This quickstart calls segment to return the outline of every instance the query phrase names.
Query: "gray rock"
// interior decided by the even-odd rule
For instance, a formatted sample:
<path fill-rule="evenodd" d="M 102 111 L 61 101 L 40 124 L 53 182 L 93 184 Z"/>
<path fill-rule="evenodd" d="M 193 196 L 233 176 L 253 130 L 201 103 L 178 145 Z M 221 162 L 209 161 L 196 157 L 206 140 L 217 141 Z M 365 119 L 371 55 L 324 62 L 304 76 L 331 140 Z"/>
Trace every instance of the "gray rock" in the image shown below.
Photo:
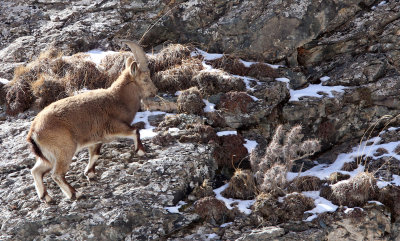
<path fill-rule="evenodd" d="M 237 240 L 243 241 L 248 240 L 252 240 L 259 241 L 273 239 L 282 236 L 285 232 L 285 230 L 283 228 L 271 226 L 269 227 L 267 227 L 260 229 L 253 230 L 249 233 L 244 235 L 238 239 Z"/>

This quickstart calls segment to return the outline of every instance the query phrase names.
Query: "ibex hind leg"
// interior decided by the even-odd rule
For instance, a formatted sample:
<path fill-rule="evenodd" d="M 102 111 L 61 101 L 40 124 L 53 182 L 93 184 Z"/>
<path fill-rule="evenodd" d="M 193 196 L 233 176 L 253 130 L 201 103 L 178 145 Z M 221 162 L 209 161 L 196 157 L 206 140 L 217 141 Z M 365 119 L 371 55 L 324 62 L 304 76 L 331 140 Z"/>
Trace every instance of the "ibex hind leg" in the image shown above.
<path fill-rule="evenodd" d="M 47 161 L 44 160 L 39 157 L 38 156 L 35 164 L 31 171 L 33 177 L 36 190 L 39 197 L 39 198 L 47 203 L 51 203 L 52 202 L 52 198 L 48 195 L 46 188 L 44 185 L 43 180 L 44 175 L 49 172 L 52 168 L 51 164 Z"/>
<path fill-rule="evenodd" d="M 89 153 L 89 160 L 88 164 L 85 169 L 84 173 L 87 178 L 89 181 L 94 179 L 95 177 L 95 164 L 98 158 L 99 158 L 101 146 L 102 146 L 102 143 L 100 143 L 88 147 Z"/>
<path fill-rule="evenodd" d="M 68 170 L 74 154 L 76 149 L 76 146 L 72 145 L 65 145 L 65 146 L 62 152 L 57 155 L 55 159 L 56 160 L 53 168 L 51 177 L 58 185 L 64 194 L 70 199 L 75 199 L 77 198 L 76 194 L 76 190 L 66 181 L 65 176 Z"/>

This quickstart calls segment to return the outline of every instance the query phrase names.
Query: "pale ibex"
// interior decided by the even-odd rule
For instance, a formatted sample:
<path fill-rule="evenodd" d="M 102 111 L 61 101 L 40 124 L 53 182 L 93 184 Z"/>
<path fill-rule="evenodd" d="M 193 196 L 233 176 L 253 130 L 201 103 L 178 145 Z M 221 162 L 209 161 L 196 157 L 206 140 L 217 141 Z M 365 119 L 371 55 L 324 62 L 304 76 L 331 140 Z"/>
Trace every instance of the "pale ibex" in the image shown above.
<path fill-rule="evenodd" d="M 57 101 L 44 108 L 36 117 L 32 123 L 27 139 L 31 145 L 34 153 L 37 157 L 35 165 L 31 171 L 39 198 L 47 203 L 53 200 L 48 194 L 43 183 L 43 176 L 51 171 L 51 177 L 59 186 L 65 195 L 70 199 L 77 199 L 76 190 L 65 180 L 65 175 L 76 152 L 86 147 L 89 149 L 89 161 L 84 173 L 89 179 L 94 177 L 95 163 L 98 158 L 102 143 L 112 141 L 119 137 L 128 138 L 133 138 L 135 150 L 139 156 L 145 154 L 139 135 L 138 129 L 130 125 L 140 107 L 141 99 L 153 96 L 158 92 L 151 79 L 148 64 L 148 60 L 144 51 L 138 44 L 130 41 L 122 41 L 129 46 L 133 53 L 134 59 L 130 57 L 126 59 L 125 68 L 119 77 L 109 88 L 93 90 Z"/>

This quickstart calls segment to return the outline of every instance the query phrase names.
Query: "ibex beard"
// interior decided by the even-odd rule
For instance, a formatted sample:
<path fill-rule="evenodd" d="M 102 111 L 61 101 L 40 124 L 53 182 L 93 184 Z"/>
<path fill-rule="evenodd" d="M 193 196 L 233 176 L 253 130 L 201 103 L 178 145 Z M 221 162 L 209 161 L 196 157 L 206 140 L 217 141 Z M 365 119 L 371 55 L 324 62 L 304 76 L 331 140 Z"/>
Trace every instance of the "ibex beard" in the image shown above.
<path fill-rule="evenodd" d="M 134 59 L 130 57 L 126 60 L 125 68 L 119 77 L 109 88 L 93 90 L 57 101 L 44 108 L 36 117 L 32 123 L 27 139 L 32 146 L 32 150 L 36 157 L 36 163 L 31 171 L 37 193 L 40 199 L 48 203 L 52 202 L 52 198 L 48 194 L 43 182 L 44 174 L 51 172 L 51 177 L 58 185 L 67 198 L 72 199 L 79 197 L 73 187 L 66 181 L 65 176 L 76 152 L 87 147 L 89 151 L 89 161 L 84 172 L 88 179 L 95 177 L 95 163 L 99 156 L 102 143 L 109 142 L 118 138 L 132 138 L 134 142 L 134 149 L 140 157 L 146 153 L 140 140 L 139 129 L 130 125 L 140 107 L 141 99 L 153 96 L 158 92 L 151 79 L 146 54 L 138 44 L 130 41 L 124 41 L 132 50 Z"/>

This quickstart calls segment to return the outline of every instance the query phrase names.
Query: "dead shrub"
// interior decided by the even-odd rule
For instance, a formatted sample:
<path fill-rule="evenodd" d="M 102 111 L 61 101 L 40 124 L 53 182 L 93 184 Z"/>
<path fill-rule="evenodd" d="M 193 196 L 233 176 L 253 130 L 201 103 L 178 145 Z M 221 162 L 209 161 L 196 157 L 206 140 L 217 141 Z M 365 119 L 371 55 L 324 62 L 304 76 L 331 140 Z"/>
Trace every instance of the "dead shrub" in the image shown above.
<path fill-rule="evenodd" d="M 206 61 L 206 63 L 211 65 L 213 67 L 219 69 L 221 69 L 227 72 L 235 75 L 246 76 L 248 75 L 249 69 L 241 62 L 239 58 L 228 55 L 223 55 L 222 57 L 217 59 Z"/>
<path fill-rule="evenodd" d="M 201 95 L 197 87 L 193 87 L 186 90 L 182 91 L 177 100 L 178 108 L 178 112 L 180 113 L 195 114 L 200 115 L 204 113 L 204 111 L 205 103 L 204 103 Z"/>
<path fill-rule="evenodd" d="M 233 216 L 231 211 L 227 208 L 223 202 L 211 196 L 208 196 L 197 201 L 194 205 L 195 212 L 199 215 L 200 215 L 202 219 L 214 225 L 220 225 L 227 222 L 231 221 Z"/>
<path fill-rule="evenodd" d="M 171 44 L 166 47 L 162 49 L 159 53 L 155 55 L 149 56 L 149 68 L 152 75 L 157 72 L 165 70 L 173 66 L 182 64 L 182 60 L 185 59 L 189 58 L 192 51 L 192 47 L 179 44 Z"/>
<path fill-rule="evenodd" d="M 152 78 L 155 85 L 159 90 L 159 91 L 171 93 L 175 93 L 176 91 L 183 90 L 187 89 L 191 87 L 196 86 L 196 82 L 192 82 L 192 77 L 198 74 L 203 67 L 200 60 L 196 59 L 191 59 L 189 60 L 184 60 L 181 65 L 176 65 L 175 67 L 162 71 L 155 73 Z"/>
<path fill-rule="evenodd" d="M 275 133 L 266 149 L 264 156 L 260 158 L 257 154 L 251 155 L 250 161 L 252 169 L 255 174 L 257 185 L 260 185 L 260 191 L 264 191 L 268 192 L 273 191 L 282 192 L 287 183 L 286 176 L 287 171 L 291 169 L 294 160 L 296 160 L 308 157 L 320 150 L 320 144 L 318 140 L 307 140 L 303 141 L 303 135 L 301 134 L 302 126 L 294 126 L 289 131 L 285 131 L 282 126 L 278 126 L 275 131 Z"/>
<path fill-rule="evenodd" d="M 125 67 L 125 63 L 127 58 L 130 57 L 134 58 L 134 56 L 132 52 L 118 52 L 120 53 L 115 53 L 106 55 L 100 62 L 100 66 L 103 67 L 105 72 L 107 73 L 109 81 L 106 84 L 105 88 L 109 87 L 119 76 L 121 74 Z"/>
<path fill-rule="evenodd" d="M 288 188 L 289 192 L 300 192 L 298 193 L 305 191 L 316 191 L 320 190 L 321 187 L 323 182 L 318 177 L 314 176 L 299 176 L 301 177 L 297 177 L 290 183 Z"/>
<path fill-rule="evenodd" d="M 249 170 L 245 170 L 237 169 L 236 170 L 234 174 L 230 180 L 229 183 L 228 187 L 222 192 L 222 195 L 228 198 L 242 199 L 246 200 L 251 199 L 253 199 L 256 193 L 256 187 L 253 175 Z"/>
<path fill-rule="evenodd" d="M 248 75 L 257 79 L 262 80 L 268 80 L 268 78 L 277 78 L 279 77 L 279 73 L 274 69 L 268 65 L 267 64 L 259 63 L 255 63 L 250 66 L 248 71 Z"/>
<path fill-rule="evenodd" d="M 83 88 L 93 89 L 104 88 L 108 82 L 108 76 L 99 70 L 93 62 L 87 61 L 82 61 L 80 62 L 72 62 L 73 66 L 73 70 L 67 73 L 63 80 L 68 89 L 69 93 L 79 90 Z"/>
<path fill-rule="evenodd" d="M 364 205 L 367 201 L 372 200 L 376 197 L 379 191 L 376 184 L 376 180 L 372 173 L 361 172 L 352 178 L 348 180 L 342 181 L 331 186 L 332 190 L 331 199 L 330 199 L 334 204 L 351 207 L 360 206 Z"/>
<path fill-rule="evenodd" d="M 199 87 L 200 91 L 203 95 L 203 96 L 207 96 L 216 94 L 221 93 L 225 93 L 231 91 L 245 91 L 246 87 L 245 83 L 239 78 L 234 77 L 229 75 L 221 71 L 216 71 L 212 72 L 206 71 L 202 71 L 193 77 L 192 81 Z"/>
<path fill-rule="evenodd" d="M 50 59 L 61 58 L 63 55 L 62 51 L 54 47 L 51 47 L 46 50 L 42 51 L 39 55 L 38 59 L 41 60 L 46 59 Z"/>
<path fill-rule="evenodd" d="M 194 143 L 203 143 L 201 144 L 217 143 L 219 139 L 214 129 L 211 127 L 207 125 L 199 124 L 195 124 L 187 127 L 188 133 L 181 136 L 179 140 L 181 142 L 185 143 L 189 142 Z"/>
<path fill-rule="evenodd" d="M 0 105 L 3 105 L 5 102 L 6 104 L 6 102 L 7 86 L 0 82 Z"/>
<path fill-rule="evenodd" d="M 30 88 L 30 84 L 37 78 L 38 73 L 37 68 L 32 68 L 30 65 L 29 67 L 25 66 L 20 66 L 15 69 L 14 73 L 14 77 L 10 84 L 7 92 L 6 97 L 7 114 L 14 115 L 29 109 L 34 101 L 34 97 L 32 92 Z"/>
<path fill-rule="evenodd" d="M 236 164 L 237 164 L 247 156 L 248 152 L 244 145 L 245 142 L 243 137 L 239 135 L 228 135 L 219 137 L 220 145 L 217 145 L 214 150 L 213 155 L 219 167 L 227 167 L 234 168 Z"/>
<path fill-rule="evenodd" d="M 341 169 L 342 171 L 346 171 L 350 172 L 358 168 L 358 165 L 356 161 L 351 161 L 353 162 L 348 162 L 344 163 Z"/>
<path fill-rule="evenodd" d="M 49 68 L 51 72 L 51 73 L 60 78 L 64 78 L 67 73 L 72 71 L 72 67 L 73 67 L 69 62 L 62 58 L 59 58 L 55 59 L 49 63 Z"/>
<path fill-rule="evenodd" d="M 253 209 L 256 215 L 260 215 L 268 224 L 273 225 L 290 221 L 299 221 L 303 220 L 304 216 L 304 212 L 312 209 L 315 207 L 314 200 L 299 193 L 292 193 L 285 196 L 282 201 L 278 200 L 277 196 L 273 195 L 269 193 L 262 193 L 257 196 L 255 204 L 253 205 Z"/>
<path fill-rule="evenodd" d="M 38 99 L 38 104 L 40 108 L 43 108 L 53 102 L 66 97 L 68 96 L 66 92 L 65 91 L 65 87 L 61 81 L 51 76 L 43 74 L 36 81 L 31 84 L 31 89 L 36 99 Z"/>
<path fill-rule="evenodd" d="M 303 219 L 304 213 L 306 211 L 313 209 L 315 206 L 314 200 L 311 198 L 304 195 L 300 193 L 291 193 L 286 196 L 283 201 L 283 209 L 285 210 L 283 220 L 300 221 Z"/>

